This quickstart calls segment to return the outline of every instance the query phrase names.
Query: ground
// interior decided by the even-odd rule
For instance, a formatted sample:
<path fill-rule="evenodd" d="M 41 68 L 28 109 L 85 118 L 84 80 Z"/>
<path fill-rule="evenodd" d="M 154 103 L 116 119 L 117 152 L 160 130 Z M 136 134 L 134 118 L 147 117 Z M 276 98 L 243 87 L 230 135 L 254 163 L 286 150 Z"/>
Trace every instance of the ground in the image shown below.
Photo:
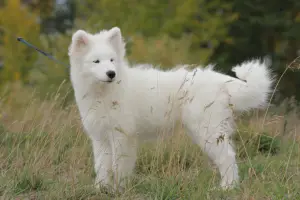
<path fill-rule="evenodd" d="M 267 199 L 297 199 L 300 195 L 300 150 L 299 146 L 300 136 L 297 129 L 299 119 L 293 114 L 281 115 L 283 106 L 258 112 L 251 112 L 246 115 L 237 117 L 238 127 L 234 138 L 238 156 L 238 163 L 241 180 L 240 187 L 230 191 L 222 191 L 214 189 L 219 183 L 220 178 L 213 166 L 199 148 L 191 142 L 179 125 L 175 130 L 173 139 L 161 140 L 154 144 L 144 144 L 140 149 L 136 168 L 133 176 L 122 194 L 113 194 L 103 189 L 96 190 L 93 186 L 94 178 L 92 154 L 90 142 L 82 129 L 76 105 L 62 103 L 65 94 L 58 92 L 42 101 L 29 91 L 15 89 L 19 91 L 2 97 L 0 102 L 0 199 L 123 199 L 157 199 L 161 200 L 194 199 L 254 200 Z"/>

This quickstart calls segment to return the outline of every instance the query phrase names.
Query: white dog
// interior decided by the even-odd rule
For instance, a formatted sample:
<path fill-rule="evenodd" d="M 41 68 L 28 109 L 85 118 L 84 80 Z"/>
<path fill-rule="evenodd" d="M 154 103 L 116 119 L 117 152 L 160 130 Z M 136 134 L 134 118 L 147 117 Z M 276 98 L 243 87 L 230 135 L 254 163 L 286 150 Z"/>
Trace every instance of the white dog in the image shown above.
<path fill-rule="evenodd" d="M 84 128 L 86 132 L 92 141 L 96 176 L 96 184 L 113 185 L 116 189 L 120 188 L 118 183 L 125 177 L 131 174 L 135 165 L 137 154 L 137 143 L 142 140 L 157 136 L 158 130 L 170 131 L 179 120 L 186 128 L 187 134 L 191 137 L 192 141 L 199 145 L 217 166 L 222 178 L 220 187 L 225 188 L 233 186 L 239 179 L 234 149 L 230 143 L 230 137 L 234 131 L 233 111 L 244 111 L 254 108 L 260 108 L 266 104 L 268 96 L 271 91 L 272 79 L 266 62 L 256 60 L 245 62 L 232 69 L 238 78 L 235 78 L 213 71 L 212 67 L 203 68 L 199 67 L 190 72 L 183 67 L 169 71 L 159 71 L 150 66 L 130 68 L 125 61 L 125 45 L 119 28 L 115 27 L 109 30 L 104 30 L 96 34 L 91 34 L 79 29 L 73 36 L 69 51 L 71 67 L 71 79 Z"/>

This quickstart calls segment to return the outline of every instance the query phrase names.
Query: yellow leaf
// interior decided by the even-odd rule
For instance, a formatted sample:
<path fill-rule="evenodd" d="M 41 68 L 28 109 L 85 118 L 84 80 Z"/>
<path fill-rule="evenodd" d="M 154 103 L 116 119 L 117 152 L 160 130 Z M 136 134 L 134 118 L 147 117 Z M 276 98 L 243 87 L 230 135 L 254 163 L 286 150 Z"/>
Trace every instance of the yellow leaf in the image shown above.
<path fill-rule="evenodd" d="M 228 37 L 225 39 L 225 43 L 229 44 L 233 44 L 234 42 L 232 38 Z"/>
<path fill-rule="evenodd" d="M 300 22 L 300 12 L 298 12 L 295 18 L 295 22 Z"/>
<path fill-rule="evenodd" d="M 37 15 L 29 11 L 27 7 L 21 5 L 20 0 L 9 0 L 6 5 L 0 8 L 0 14 L 1 18 L 0 22 L 0 26 L 4 27 L 3 35 L 0 38 L 3 42 L 2 48 L 6 50 L 1 53 L 1 56 L 3 58 L 5 69 L 4 67 L 1 73 L 1 81 L 17 81 L 19 80 L 24 81 L 23 78 L 26 78 L 30 72 L 30 67 L 28 66 L 32 66 L 36 58 L 36 54 L 32 54 L 28 51 L 24 49 L 28 48 L 16 42 L 15 35 L 21 36 L 34 43 L 37 44 L 39 43 L 39 34 L 40 26 L 37 22 Z"/>
<path fill-rule="evenodd" d="M 15 72 L 14 74 L 14 78 L 16 81 L 20 80 L 20 73 L 19 72 Z"/>

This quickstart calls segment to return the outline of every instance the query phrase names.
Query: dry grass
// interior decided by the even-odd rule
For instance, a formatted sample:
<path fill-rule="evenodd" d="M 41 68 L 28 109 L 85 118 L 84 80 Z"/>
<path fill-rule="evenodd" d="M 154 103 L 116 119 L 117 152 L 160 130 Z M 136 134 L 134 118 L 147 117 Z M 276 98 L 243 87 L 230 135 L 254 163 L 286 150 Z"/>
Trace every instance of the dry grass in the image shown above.
<path fill-rule="evenodd" d="M 175 137 L 154 144 L 145 144 L 140 148 L 138 160 L 134 176 L 123 194 L 111 194 L 93 188 L 94 177 L 92 156 L 90 143 L 82 130 L 76 106 L 73 103 L 63 108 L 61 102 L 65 95 L 58 92 L 43 101 L 37 99 L 33 91 L 17 85 L 9 89 L 13 92 L 9 95 L 5 95 L 0 100 L 0 195 L 1 199 L 120 199 L 198 199 L 236 199 L 240 200 L 275 199 L 295 199 L 300 196 L 300 167 L 299 138 L 299 120 L 295 113 L 284 115 L 278 115 L 284 105 L 276 109 L 270 109 L 270 114 L 266 115 L 264 126 L 260 126 L 264 118 L 264 113 L 255 112 L 239 119 L 239 124 L 236 136 L 239 166 L 241 178 L 241 186 L 234 190 L 226 192 L 212 190 L 219 182 L 219 176 L 216 170 L 212 170 L 207 158 L 183 133 L 182 129 L 177 129 Z M 260 141 L 267 141 L 268 149 L 261 150 Z M 272 140 L 256 140 L 261 135 L 268 135 Z M 288 121 L 288 125 L 284 124 Z"/>

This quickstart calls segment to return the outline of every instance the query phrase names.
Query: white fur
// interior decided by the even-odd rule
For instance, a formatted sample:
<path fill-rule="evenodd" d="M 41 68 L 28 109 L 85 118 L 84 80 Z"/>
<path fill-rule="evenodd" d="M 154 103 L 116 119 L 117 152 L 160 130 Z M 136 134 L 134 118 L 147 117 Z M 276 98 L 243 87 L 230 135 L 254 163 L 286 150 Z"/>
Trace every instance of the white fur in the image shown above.
<path fill-rule="evenodd" d="M 244 111 L 254 108 L 258 108 L 266 104 L 268 95 L 271 90 L 272 80 L 266 63 L 262 63 L 257 60 L 249 61 L 233 68 L 239 79 L 235 78 L 213 71 L 212 67 L 203 68 L 199 67 L 193 70 L 189 71 L 183 67 L 169 71 L 160 71 L 148 65 L 139 65 L 133 69 L 129 67 L 125 60 L 125 46 L 119 28 L 115 27 L 110 30 L 104 30 L 94 36 L 81 30 L 74 33 L 69 50 L 71 69 L 71 79 L 84 128 L 92 141 L 93 147 L 96 176 L 96 183 L 115 186 L 125 177 L 131 174 L 136 160 L 137 144 L 141 141 L 149 138 L 155 138 L 160 131 L 170 132 L 176 122 L 182 122 L 192 140 L 201 147 L 218 167 L 222 178 L 221 185 L 224 189 L 233 185 L 238 179 L 238 169 L 235 157 L 235 152 L 230 142 L 229 136 L 234 132 L 233 110 Z M 112 81 L 105 75 L 108 70 L 113 70 L 117 75 Z M 220 137 L 224 136 L 224 140 L 220 142 Z M 109 177 L 112 171 L 113 180 Z M 100 63 L 94 63 L 98 58 Z M 113 58 L 113 63 L 109 60 Z"/>

